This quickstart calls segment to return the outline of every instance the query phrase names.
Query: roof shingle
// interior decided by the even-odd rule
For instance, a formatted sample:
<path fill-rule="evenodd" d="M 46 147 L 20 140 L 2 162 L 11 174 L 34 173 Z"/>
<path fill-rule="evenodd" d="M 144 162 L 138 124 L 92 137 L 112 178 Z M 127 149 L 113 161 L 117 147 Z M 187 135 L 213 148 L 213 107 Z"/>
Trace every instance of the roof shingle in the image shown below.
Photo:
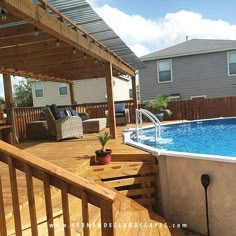
<path fill-rule="evenodd" d="M 190 55 L 207 53 L 220 51 L 231 50 L 232 50 L 236 49 L 236 40 L 224 40 L 202 39 L 193 39 L 188 41 L 187 41 L 167 48 L 147 55 L 141 57 L 139 58 L 143 61 L 147 61 L 152 60 L 169 58 L 183 56 Z"/>

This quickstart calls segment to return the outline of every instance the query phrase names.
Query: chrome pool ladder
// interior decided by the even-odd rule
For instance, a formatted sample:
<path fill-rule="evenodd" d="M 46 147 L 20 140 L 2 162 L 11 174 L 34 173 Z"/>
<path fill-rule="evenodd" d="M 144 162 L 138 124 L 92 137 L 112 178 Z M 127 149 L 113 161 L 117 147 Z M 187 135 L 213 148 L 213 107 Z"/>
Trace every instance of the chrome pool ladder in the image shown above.
<path fill-rule="evenodd" d="M 136 109 L 136 129 L 137 139 L 139 136 L 141 130 L 142 133 L 143 125 L 143 115 L 145 115 L 155 126 L 155 139 L 156 143 L 157 141 L 158 136 L 160 139 L 161 135 L 161 124 L 157 117 L 152 113 L 149 111 L 145 109 L 139 108 L 141 109 Z"/>

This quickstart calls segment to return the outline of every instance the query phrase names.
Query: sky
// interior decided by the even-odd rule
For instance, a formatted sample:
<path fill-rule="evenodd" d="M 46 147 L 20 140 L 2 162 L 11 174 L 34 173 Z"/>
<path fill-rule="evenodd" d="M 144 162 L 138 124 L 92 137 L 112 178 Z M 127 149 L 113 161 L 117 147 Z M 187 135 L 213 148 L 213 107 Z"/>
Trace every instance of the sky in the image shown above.
<path fill-rule="evenodd" d="M 230 0 L 219 1 L 215 0 L 142 0 L 87 0 L 94 9 L 105 21 L 123 40 L 133 51 L 138 56 L 142 56 L 174 45 L 185 41 L 187 35 L 189 40 L 198 38 L 213 39 L 225 39 L 236 40 L 236 16 L 235 12 L 236 6 L 236 1 Z M 1 76 L 0 77 L 0 96 L 3 96 L 3 88 Z M 18 79 L 13 79 L 13 84 L 17 83 Z"/>
<path fill-rule="evenodd" d="M 189 39 L 199 38 L 214 39 L 231 39 L 236 40 L 236 16 L 235 12 L 236 6 L 236 1 L 228 0 L 223 1 L 203 0 L 145 0 L 87 0 L 96 11 L 106 22 L 124 41 L 139 57 L 174 45 L 185 41 L 187 35 Z"/>

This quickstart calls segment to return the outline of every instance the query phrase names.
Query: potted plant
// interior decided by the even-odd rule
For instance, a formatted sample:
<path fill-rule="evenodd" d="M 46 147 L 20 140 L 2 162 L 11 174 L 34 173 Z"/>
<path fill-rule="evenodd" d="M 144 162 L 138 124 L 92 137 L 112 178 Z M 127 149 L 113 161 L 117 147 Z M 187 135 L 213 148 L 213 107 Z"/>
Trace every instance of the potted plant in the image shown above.
<path fill-rule="evenodd" d="M 97 161 L 100 163 L 98 164 L 104 165 L 109 164 L 111 160 L 111 156 L 112 150 L 110 149 L 105 149 L 105 146 L 108 141 L 109 141 L 110 137 L 109 133 L 107 132 L 106 132 L 101 135 L 96 135 L 96 136 L 98 139 L 101 145 L 101 149 L 100 150 L 96 150 L 95 152 Z"/>
<path fill-rule="evenodd" d="M 168 96 L 166 95 L 159 95 L 161 96 L 157 96 L 154 101 L 148 102 L 145 103 L 145 106 L 150 107 L 151 107 L 158 110 L 160 112 L 154 115 L 160 120 L 158 121 L 162 121 L 164 117 L 164 115 L 165 113 L 170 116 L 172 115 L 172 113 L 168 108 L 167 110 L 168 104 L 169 100 L 170 101 Z"/>

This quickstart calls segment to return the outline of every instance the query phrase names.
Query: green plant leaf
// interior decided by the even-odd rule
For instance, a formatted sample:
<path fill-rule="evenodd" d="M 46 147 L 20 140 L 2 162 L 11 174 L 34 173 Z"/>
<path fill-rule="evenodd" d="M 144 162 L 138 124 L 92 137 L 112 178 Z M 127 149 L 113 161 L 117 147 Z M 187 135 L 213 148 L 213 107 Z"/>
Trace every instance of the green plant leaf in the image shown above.
<path fill-rule="evenodd" d="M 105 151 L 103 150 L 105 150 L 105 146 L 108 141 L 109 141 L 110 137 L 109 133 L 108 132 L 104 132 L 102 135 L 98 135 L 98 133 L 96 136 L 100 143 L 102 147 L 101 150 Z"/>
<path fill-rule="evenodd" d="M 162 112 L 166 112 L 169 116 L 173 113 L 168 109 L 167 109 L 169 101 L 170 101 L 169 97 L 166 95 L 159 95 L 161 96 L 157 96 L 154 101 L 148 101 L 144 103 L 144 106 L 147 107 L 151 107 L 155 109 L 157 109 Z"/>

